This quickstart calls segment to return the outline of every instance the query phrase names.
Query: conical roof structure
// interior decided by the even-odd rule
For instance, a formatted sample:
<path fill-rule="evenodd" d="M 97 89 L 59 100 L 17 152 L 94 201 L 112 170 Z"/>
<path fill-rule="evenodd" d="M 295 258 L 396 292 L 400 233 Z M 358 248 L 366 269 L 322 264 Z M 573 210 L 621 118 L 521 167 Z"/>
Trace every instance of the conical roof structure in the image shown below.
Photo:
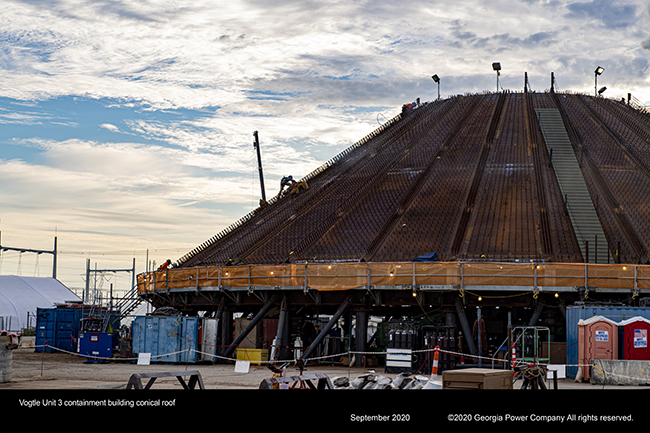
<path fill-rule="evenodd" d="M 439 261 L 502 261 L 630 263 L 647 263 L 650 249 L 650 116 L 622 101 L 576 94 L 504 92 L 459 96 L 411 107 L 304 178 L 308 188 L 297 193 L 277 196 L 175 262 L 174 268 L 247 264 L 271 264 L 313 262 L 387 262 L 410 261 L 432 252 Z"/>

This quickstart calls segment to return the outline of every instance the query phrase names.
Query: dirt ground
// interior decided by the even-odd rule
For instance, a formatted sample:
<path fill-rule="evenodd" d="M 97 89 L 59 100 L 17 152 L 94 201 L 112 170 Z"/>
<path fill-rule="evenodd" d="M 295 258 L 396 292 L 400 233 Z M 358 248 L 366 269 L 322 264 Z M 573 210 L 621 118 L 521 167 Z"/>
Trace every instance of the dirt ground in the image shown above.
<path fill-rule="evenodd" d="M 136 373 L 150 373 L 196 371 L 200 372 L 205 389 L 237 390 L 258 389 L 263 381 L 272 377 L 274 373 L 265 366 L 251 364 L 246 372 L 236 372 L 234 364 L 174 364 L 152 363 L 148 365 L 119 361 L 115 361 L 103 363 L 89 362 L 77 355 L 65 353 L 36 353 L 33 348 L 18 348 L 12 352 L 12 362 L 11 381 L 0 384 L 0 390 L 5 389 L 125 389 L 131 376 Z M 321 373 L 333 378 L 343 376 L 353 379 L 366 371 L 360 367 L 351 368 L 332 366 L 308 365 L 303 374 Z M 152 389 L 182 389 L 180 382 L 174 377 L 156 378 Z M 286 369 L 286 376 L 300 376 L 300 371 L 293 366 Z M 142 379 L 143 386 L 149 379 Z M 398 375 L 386 375 L 393 378 Z M 187 382 L 190 377 L 184 377 Z"/>
<path fill-rule="evenodd" d="M 437 391 L 433 390 L 395 391 L 306 391 L 257 391 L 264 380 L 272 377 L 273 372 L 265 366 L 251 364 L 247 372 L 236 372 L 234 364 L 161 364 L 139 365 L 122 361 L 95 364 L 70 353 L 36 353 L 33 348 L 19 348 L 12 351 L 11 380 L 0 384 L 0 402 L 6 414 L 36 421 L 44 408 L 54 416 L 69 415 L 75 419 L 85 416 L 97 420 L 96 413 L 115 415 L 133 410 L 144 416 L 129 417 L 129 425 L 134 425 L 135 420 L 150 428 L 154 420 L 161 420 L 164 427 L 169 417 L 178 414 L 197 414 L 192 420 L 208 416 L 219 420 L 236 419 L 239 426 L 267 428 L 270 420 L 288 420 L 302 426 L 324 423 L 329 426 L 368 427 L 375 429 L 380 424 L 390 423 L 424 425 L 459 424 L 491 424 L 509 421 L 507 417 L 516 415 L 535 423 L 541 422 L 538 413 L 551 414 L 559 419 L 572 413 L 574 428 L 584 428 L 586 423 L 574 417 L 597 417 L 603 415 L 622 417 L 625 426 L 647 419 L 644 408 L 631 406 L 629 402 L 638 401 L 638 391 L 624 392 L 602 390 L 646 389 L 650 387 L 607 386 L 578 383 L 569 379 L 558 379 L 558 390 L 553 390 L 551 380 L 547 384 L 549 390 L 520 390 L 521 383 L 516 381 L 512 391 Z M 183 372 L 199 370 L 206 391 L 184 391 L 176 377 L 157 378 L 150 391 L 124 391 L 132 374 L 140 373 Z M 325 374 L 333 383 L 338 377 L 353 380 L 368 372 L 365 368 L 308 364 L 302 375 Z M 595 409 L 595 400 L 618 401 L 617 407 L 608 402 L 606 409 Z M 301 373 L 293 365 L 286 370 L 286 376 L 296 376 Z M 382 366 L 375 373 L 394 379 L 399 375 L 385 373 Z M 145 416 L 159 410 L 160 417 Z M 149 379 L 142 379 L 145 386 Z"/>
<path fill-rule="evenodd" d="M 251 364 L 247 372 L 236 372 L 234 364 L 172 364 L 152 363 L 148 365 L 138 365 L 134 362 L 114 361 L 103 363 L 90 362 L 74 354 L 56 352 L 50 353 L 38 353 L 32 348 L 20 347 L 12 352 L 12 360 L 11 381 L 0 384 L 0 390 L 5 389 L 125 389 L 131 376 L 136 373 L 180 372 L 192 370 L 199 371 L 204 385 L 205 389 L 230 390 L 247 390 L 258 389 L 263 381 L 272 377 L 273 373 L 267 366 Z M 370 371 L 395 379 L 399 375 L 386 373 L 383 367 L 378 367 L 374 370 L 355 367 L 308 364 L 302 374 L 307 375 L 316 373 L 325 374 L 332 380 L 338 377 L 345 377 L 352 380 Z M 591 390 L 614 389 L 648 389 L 648 387 L 635 387 L 611 385 L 592 385 L 588 383 L 577 383 L 570 379 L 558 379 L 558 389 L 576 389 Z M 175 377 L 157 378 L 152 389 L 182 389 L 180 382 Z M 289 366 L 286 371 L 286 376 L 296 376 L 302 373 L 294 366 Z M 547 381 L 547 387 L 552 388 L 554 383 Z M 515 383 L 514 388 L 518 388 L 521 384 Z M 144 386 L 148 379 L 142 379 Z"/>

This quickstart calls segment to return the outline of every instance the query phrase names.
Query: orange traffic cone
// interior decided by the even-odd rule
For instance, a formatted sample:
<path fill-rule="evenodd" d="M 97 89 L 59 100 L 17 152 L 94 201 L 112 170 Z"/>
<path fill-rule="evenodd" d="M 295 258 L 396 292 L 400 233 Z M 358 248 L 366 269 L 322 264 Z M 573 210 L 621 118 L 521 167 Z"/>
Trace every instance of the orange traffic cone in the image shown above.
<path fill-rule="evenodd" d="M 432 378 L 433 378 L 438 375 L 438 370 L 439 350 L 439 346 L 436 346 L 434 350 L 434 357 L 433 361 L 432 374 L 431 373 Z"/>

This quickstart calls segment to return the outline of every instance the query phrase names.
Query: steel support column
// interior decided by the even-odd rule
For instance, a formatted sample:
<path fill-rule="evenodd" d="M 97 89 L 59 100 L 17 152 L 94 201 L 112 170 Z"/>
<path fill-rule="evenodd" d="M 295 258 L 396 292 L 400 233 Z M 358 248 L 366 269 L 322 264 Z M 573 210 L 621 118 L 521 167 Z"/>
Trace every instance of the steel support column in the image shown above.
<path fill-rule="evenodd" d="M 367 349 L 367 345 L 368 315 L 366 311 L 356 311 L 356 324 L 355 328 L 356 330 L 355 335 L 356 339 L 355 344 L 355 349 L 357 352 L 364 353 Z M 363 366 L 363 357 L 366 355 L 361 355 L 356 358 L 356 366 Z"/>
<path fill-rule="evenodd" d="M 472 335 L 471 328 L 469 324 L 463 307 L 459 299 L 456 299 L 455 305 L 458 317 L 465 336 L 465 340 L 472 355 L 476 355 L 477 351 Z"/>
<path fill-rule="evenodd" d="M 304 365 L 305 360 L 313 353 L 334 325 L 347 310 L 348 310 L 352 303 L 352 298 L 348 297 L 345 302 L 341 305 L 330 321 L 326 324 L 305 353 L 299 360 L 300 364 Z"/>
<path fill-rule="evenodd" d="M 228 348 L 232 342 L 233 338 L 233 332 L 234 328 L 233 323 L 233 312 L 228 310 L 224 310 L 218 318 L 219 322 L 220 334 L 220 345 L 223 347 Z M 220 350 L 224 349 L 219 348 Z"/>
<path fill-rule="evenodd" d="M 529 322 L 529 326 L 536 326 L 536 325 L 540 318 L 544 308 L 543 304 L 539 303 L 541 304 L 538 304 Z"/>
<path fill-rule="evenodd" d="M 287 306 L 286 297 L 284 297 L 282 303 L 278 321 L 278 325 L 276 337 L 273 341 L 269 358 L 270 362 L 276 360 L 276 356 L 277 354 L 279 359 L 279 353 L 283 345 L 284 327 L 286 321 L 287 313 Z"/>
<path fill-rule="evenodd" d="M 224 354 L 224 357 L 229 357 L 234 351 L 237 347 L 247 336 L 259 323 L 263 319 L 265 315 L 275 304 L 275 300 L 276 296 L 274 294 L 269 300 L 252 320 L 245 330 L 240 334 L 235 339 L 230 347 L 226 351 Z"/>

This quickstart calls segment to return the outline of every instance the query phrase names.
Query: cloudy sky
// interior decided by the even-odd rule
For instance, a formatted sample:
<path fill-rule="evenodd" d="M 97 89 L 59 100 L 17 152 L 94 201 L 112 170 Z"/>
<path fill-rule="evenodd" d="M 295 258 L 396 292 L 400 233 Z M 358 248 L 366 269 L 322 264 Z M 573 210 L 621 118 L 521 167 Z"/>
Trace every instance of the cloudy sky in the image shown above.
<path fill-rule="evenodd" d="M 621 99 L 631 92 L 641 103 L 650 105 L 650 8 L 646 0 L 558 0 L 354 1 L 176 0 L 3 0 L 0 18 L 0 218 L 1 246 L 52 250 L 54 237 L 58 236 L 58 278 L 72 289 L 84 287 L 86 260 L 96 269 L 129 269 L 135 257 L 137 273 L 145 270 L 147 261 L 175 260 L 255 208 L 261 195 L 252 132 L 259 131 L 267 196 L 275 195 L 285 174 L 299 179 L 397 114 L 404 103 L 438 98 L 432 74 L 441 76 L 441 96 L 497 90 L 493 62 L 502 63 L 501 88 L 522 91 L 525 71 L 532 90 L 543 91 L 550 87 L 550 73 L 554 72 L 558 89 L 593 94 L 595 66 L 606 68 L 597 84 L 608 87 L 605 96 Z M 5 251 L 0 262 L 1 275 L 51 276 L 52 256 Z"/>

